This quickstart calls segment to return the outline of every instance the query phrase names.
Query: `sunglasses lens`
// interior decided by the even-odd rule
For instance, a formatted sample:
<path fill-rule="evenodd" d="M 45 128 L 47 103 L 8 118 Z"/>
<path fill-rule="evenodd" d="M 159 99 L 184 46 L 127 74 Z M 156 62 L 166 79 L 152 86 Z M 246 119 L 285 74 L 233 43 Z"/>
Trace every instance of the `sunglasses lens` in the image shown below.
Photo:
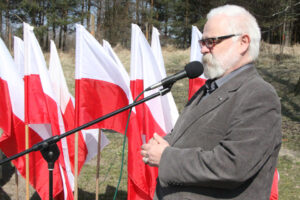
<path fill-rule="evenodd" d="M 210 38 L 211 39 L 207 39 L 206 38 L 205 43 L 208 48 L 212 48 L 214 44 L 214 40 Z"/>

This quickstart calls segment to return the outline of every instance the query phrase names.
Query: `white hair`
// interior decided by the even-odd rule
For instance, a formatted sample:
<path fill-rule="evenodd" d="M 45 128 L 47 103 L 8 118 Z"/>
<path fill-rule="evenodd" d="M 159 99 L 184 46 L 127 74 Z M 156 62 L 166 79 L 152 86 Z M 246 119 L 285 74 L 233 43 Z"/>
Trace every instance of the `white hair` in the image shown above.
<path fill-rule="evenodd" d="M 231 33 L 229 34 L 248 34 L 250 38 L 250 41 L 249 54 L 253 60 L 256 60 L 258 56 L 261 37 L 261 34 L 260 29 L 254 16 L 250 14 L 247 10 L 242 7 L 234 5 L 225 5 L 212 9 L 207 15 L 207 19 L 209 19 L 217 15 L 225 15 L 232 18 L 228 24 L 227 28 Z"/>

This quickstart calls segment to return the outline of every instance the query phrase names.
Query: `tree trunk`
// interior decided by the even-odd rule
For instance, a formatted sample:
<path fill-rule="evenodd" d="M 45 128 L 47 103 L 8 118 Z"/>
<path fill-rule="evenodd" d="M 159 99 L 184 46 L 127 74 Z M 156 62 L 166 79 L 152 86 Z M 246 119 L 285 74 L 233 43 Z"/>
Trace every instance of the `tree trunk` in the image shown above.
<path fill-rule="evenodd" d="M 187 48 L 189 45 L 188 36 L 189 38 L 188 33 L 188 27 L 189 29 L 188 25 L 189 11 L 189 4 L 188 0 L 186 0 L 185 3 L 185 10 L 186 8 L 185 12 L 186 10 L 185 15 L 185 23 L 184 38 L 184 48 Z"/>
<path fill-rule="evenodd" d="M 164 36 L 167 37 L 168 35 L 168 25 L 169 13 L 168 8 L 169 10 L 169 4 L 170 3 L 166 2 L 166 8 L 165 12 L 164 16 L 165 14 L 164 19 Z"/>
<path fill-rule="evenodd" d="M 47 32 L 46 37 L 45 48 L 48 52 L 49 50 L 49 27 L 47 27 Z"/>
<path fill-rule="evenodd" d="M 59 37 L 59 49 L 62 49 L 62 37 L 63 29 L 63 25 L 60 26 Z"/>
<path fill-rule="evenodd" d="M 54 22 L 52 25 L 52 31 L 53 35 L 52 38 L 55 43 L 56 35 L 56 25 Z"/>
<path fill-rule="evenodd" d="M 300 76 L 294 90 L 295 96 L 299 95 L 300 93 Z"/>
<path fill-rule="evenodd" d="M 9 7 L 9 1 L 7 0 L 7 6 L 5 18 L 7 19 L 5 19 L 6 23 L 6 43 L 8 47 L 9 50 L 11 50 L 11 46 L 10 41 L 11 43 L 10 32 L 11 28 L 10 27 L 10 20 L 9 16 L 10 14 L 9 9 L 10 5 Z"/>
<path fill-rule="evenodd" d="M 91 30 L 90 24 L 91 16 L 90 10 L 91 6 L 91 0 L 87 0 L 87 9 L 86 13 L 87 13 L 86 17 L 87 23 L 87 28 L 90 32 Z"/>
<path fill-rule="evenodd" d="M 2 33 L 2 22 L 3 24 L 2 19 L 2 9 L 0 9 L 0 37 L 3 38 Z"/>
<path fill-rule="evenodd" d="M 67 35 L 67 32 L 68 28 L 67 30 L 68 25 L 66 24 L 64 24 L 63 27 L 63 34 L 62 49 L 64 51 L 66 51 Z M 63 17 L 63 19 L 66 19 L 68 15 L 68 10 L 64 10 Z"/>
<path fill-rule="evenodd" d="M 101 39 L 101 24 L 102 20 L 101 22 L 102 16 L 101 18 L 102 12 L 102 0 L 100 0 L 98 1 L 97 14 L 97 27 L 95 35 L 96 35 L 96 40 L 97 38 L 99 42 Z"/>
<path fill-rule="evenodd" d="M 136 24 L 139 25 L 139 17 L 140 19 L 139 12 L 139 5 L 140 3 L 139 2 L 141 1 L 137 0 L 136 1 Z"/>
<path fill-rule="evenodd" d="M 66 23 L 63 27 L 63 41 L 61 42 L 63 42 L 62 46 L 62 50 L 65 51 L 67 50 L 66 44 L 67 42 L 67 27 Z"/>
<path fill-rule="evenodd" d="M 81 25 L 85 24 L 84 23 L 84 10 L 85 4 L 85 0 L 82 0 L 81 9 Z"/>

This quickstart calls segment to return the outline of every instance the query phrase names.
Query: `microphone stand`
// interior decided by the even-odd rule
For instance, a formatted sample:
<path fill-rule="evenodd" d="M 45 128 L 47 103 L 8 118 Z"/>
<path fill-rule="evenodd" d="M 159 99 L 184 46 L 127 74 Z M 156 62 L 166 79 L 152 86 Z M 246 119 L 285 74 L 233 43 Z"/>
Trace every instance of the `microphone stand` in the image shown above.
<path fill-rule="evenodd" d="M 26 150 L 12 156 L 8 158 L 6 158 L 0 161 L 0 165 L 2 165 L 10 161 L 20 157 L 31 152 L 36 151 L 40 151 L 43 157 L 47 162 L 48 163 L 49 177 L 49 200 L 53 200 L 53 174 L 54 164 L 57 159 L 58 159 L 60 152 L 56 143 L 61 140 L 61 139 L 81 130 L 113 116 L 131 108 L 154 98 L 158 96 L 162 96 L 169 92 L 171 89 L 172 85 L 171 83 L 168 87 L 164 87 L 159 91 L 149 96 L 122 108 L 119 109 L 103 116 L 64 133 L 63 134 L 54 136 L 47 139 L 34 145 L 30 148 Z"/>

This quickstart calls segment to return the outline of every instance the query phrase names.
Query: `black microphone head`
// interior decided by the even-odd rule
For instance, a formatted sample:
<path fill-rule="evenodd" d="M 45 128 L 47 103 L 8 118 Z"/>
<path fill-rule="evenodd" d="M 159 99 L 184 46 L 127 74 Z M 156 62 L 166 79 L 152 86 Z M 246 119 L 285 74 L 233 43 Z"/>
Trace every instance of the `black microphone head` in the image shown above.
<path fill-rule="evenodd" d="M 185 66 L 185 68 L 186 74 L 189 79 L 197 78 L 198 77 L 203 73 L 204 69 L 202 63 L 198 61 L 193 61 L 189 63 Z"/>

